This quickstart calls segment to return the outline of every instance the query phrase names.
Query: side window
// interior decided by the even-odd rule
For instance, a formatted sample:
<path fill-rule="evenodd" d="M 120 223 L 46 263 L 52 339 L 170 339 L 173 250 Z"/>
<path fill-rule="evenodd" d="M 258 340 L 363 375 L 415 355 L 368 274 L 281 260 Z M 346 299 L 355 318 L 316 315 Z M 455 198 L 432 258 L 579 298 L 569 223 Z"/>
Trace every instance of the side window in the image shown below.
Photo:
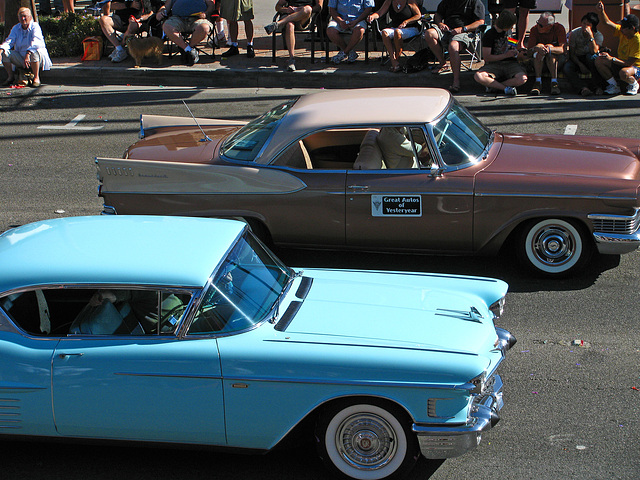
<path fill-rule="evenodd" d="M 384 126 L 380 128 L 370 129 L 364 134 L 356 161 L 353 166 L 353 170 L 410 169 L 415 169 L 419 168 L 423 160 L 429 163 L 428 159 L 423 159 L 425 152 L 424 145 L 426 144 L 424 132 L 419 128 L 410 128 L 399 126 Z"/>
<path fill-rule="evenodd" d="M 429 149 L 429 144 L 424 130 L 425 129 L 421 128 L 414 127 L 410 129 L 412 138 L 415 146 L 418 157 L 418 161 L 421 167 L 428 168 L 432 166 L 433 160 L 431 153 Z"/>
<path fill-rule="evenodd" d="M 40 289 L 10 295 L 0 299 L 0 306 L 11 320 L 20 328 L 31 335 L 42 336 L 92 335 L 150 335 L 173 334 L 182 317 L 190 300 L 190 294 L 138 289 L 93 289 L 69 288 L 67 289 Z"/>
<path fill-rule="evenodd" d="M 300 169 L 312 169 L 313 167 L 310 156 L 303 141 L 301 140 L 293 143 L 287 148 L 274 160 L 273 164 L 275 165 Z"/>

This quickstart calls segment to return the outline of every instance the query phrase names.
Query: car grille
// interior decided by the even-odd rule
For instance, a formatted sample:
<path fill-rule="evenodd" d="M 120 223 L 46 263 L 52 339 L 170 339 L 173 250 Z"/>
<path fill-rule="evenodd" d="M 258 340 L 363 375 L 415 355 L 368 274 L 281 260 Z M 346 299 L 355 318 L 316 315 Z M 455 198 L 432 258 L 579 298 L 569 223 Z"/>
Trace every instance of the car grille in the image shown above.
<path fill-rule="evenodd" d="M 594 226 L 594 231 L 599 233 L 616 234 L 631 234 L 635 233 L 640 225 L 640 210 L 636 210 L 633 216 L 603 215 L 589 215 L 589 217 L 592 221 Z"/>

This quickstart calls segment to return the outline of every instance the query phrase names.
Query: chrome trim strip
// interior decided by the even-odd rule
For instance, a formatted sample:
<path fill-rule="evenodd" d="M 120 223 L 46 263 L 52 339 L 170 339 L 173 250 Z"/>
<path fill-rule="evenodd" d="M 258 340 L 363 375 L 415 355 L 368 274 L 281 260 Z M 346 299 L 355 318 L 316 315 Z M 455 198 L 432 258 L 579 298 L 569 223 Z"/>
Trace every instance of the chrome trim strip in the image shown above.
<path fill-rule="evenodd" d="M 265 339 L 264 342 L 285 343 L 290 343 L 308 345 L 333 345 L 351 347 L 378 348 L 385 349 L 410 351 L 413 350 L 423 352 L 446 353 L 474 356 L 479 356 L 477 353 L 461 351 L 437 349 L 421 348 L 416 347 L 400 346 L 370 345 L 354 343 L 342 343 L 303 341 L 284 339 Z"/>
<path fill-rule="evenodd" d="M 299 379 L 280 377 L 224 377 L 225 382 L 252 382 L 281 383 L 323 385 L 358 386 L 359 387 L 389 387 L 412 388 L 420 388 L 445 389 L 450 390 L 457 389 L 459 385 L 443 384 L 433 384 L 422 382 L 394 382 L 371 380 L 357 380 L 313 379 L 309 378 L 303 379 Z"/>
<path fill-rule="evenodd" d="M 224 378 L 220 375 L 196 374 L 184 374 L 162 373 L 149 373 L 127 372 L 114 372 L 115 375 L 125 376 L 142 377 L 174 378 L 183 378 L 200 379 L 217 380 L 221 380 Z"/>
<path fill-rule="evenodd" d="M 607 200 L 615 200 L 636 201 L 636 197 L 622 197 L 616 196 L 616 197 L 585 195 L 570 195 L 548 194 L 526 194 L 518 192 L 511 193 L 475 193 L 475 196 L 480 197 L 510 197 L 533 198 L 552 198 L 575 199 Z"/>

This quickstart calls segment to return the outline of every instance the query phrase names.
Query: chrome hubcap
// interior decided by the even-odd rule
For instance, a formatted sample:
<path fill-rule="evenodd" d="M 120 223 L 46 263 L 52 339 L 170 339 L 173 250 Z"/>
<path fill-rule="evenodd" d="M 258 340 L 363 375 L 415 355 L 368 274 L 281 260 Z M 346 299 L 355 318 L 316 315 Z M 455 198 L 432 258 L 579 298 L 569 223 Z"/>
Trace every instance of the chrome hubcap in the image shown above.
<path fill-rule="evenodd" d="M 564 263 L 570 260 L 574 254 L 575 244 L 575 240 L 570 233 L 556 226 L 548 226 L 536 233 L 533 242 L 533 250 L 537 258 L 542 262 L 548 264 L 556 265 Z"/>
<path fill-rule="evenodd" d="M 343 459 L 356 468 L 364 470 L 374 470 L 384 467 L 394 457 L 397 446 L 397 440 L 394 430 L 383 418 L 373 414 L 365 414 L 359 413 L 346 418 L 340 425 L 336 432 L 336 444 Z"/>

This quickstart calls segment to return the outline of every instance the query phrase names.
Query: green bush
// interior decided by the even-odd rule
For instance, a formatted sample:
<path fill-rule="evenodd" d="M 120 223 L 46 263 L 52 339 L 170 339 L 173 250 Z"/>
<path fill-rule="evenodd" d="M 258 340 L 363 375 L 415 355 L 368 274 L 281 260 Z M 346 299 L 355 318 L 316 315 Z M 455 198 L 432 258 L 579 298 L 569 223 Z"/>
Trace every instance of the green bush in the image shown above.
<path fill-rule="evenodd" d="M 101 29 L 96 18 L 90 15 L 80 15 L 73 13 L 64 13 L 59 17 L 40 17 L 39 22 L 43 32 L 47 49 L 51 57 L 69 57 L 81 55 L 83 51 L 82 41 L 87 37 L 101 35 Z"/>

